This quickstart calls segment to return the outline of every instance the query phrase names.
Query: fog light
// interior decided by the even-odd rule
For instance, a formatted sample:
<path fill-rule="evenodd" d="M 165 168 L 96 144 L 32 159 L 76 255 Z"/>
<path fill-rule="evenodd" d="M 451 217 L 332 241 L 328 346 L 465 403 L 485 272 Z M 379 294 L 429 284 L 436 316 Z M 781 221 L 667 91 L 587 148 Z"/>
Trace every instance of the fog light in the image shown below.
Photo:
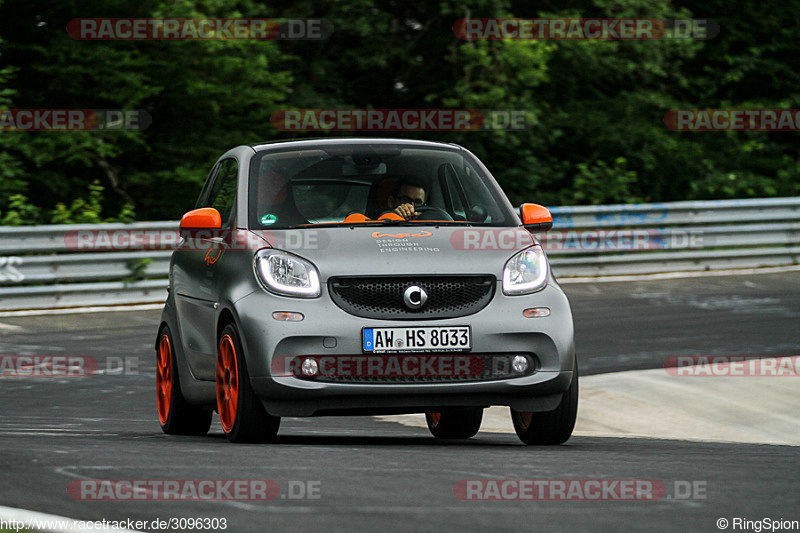
<path fill-rule="evenodd" d="M 523 316 L 527 318 L 531 318 L 544 317 L 550 316 L 550 309 L 545 307 L 538 308 L 528 308 L 523 311 Z"/>
<path fill-rule="evenodd" d="M 318 371 L 318 364 L 316 360 L 312 358 L 307 358 L 302 362 L 301 368 L 303 375 L 311 377 L 317 375 Z"/>
<path fill-rule="evenodd" d="M 528 360 L 525 356 L 520 355 L 516 355 L 512 360 L 512 367 L 515 372 L 522 374 L 527 370 L 529 365 Z"/>
<path fill-rule="evenodd" d="M 294 312 L 275 312 L 271 315 L 275 320 L 282 321 L 301 321 L 304 319 L 304 315 L 300 313 Z"/>

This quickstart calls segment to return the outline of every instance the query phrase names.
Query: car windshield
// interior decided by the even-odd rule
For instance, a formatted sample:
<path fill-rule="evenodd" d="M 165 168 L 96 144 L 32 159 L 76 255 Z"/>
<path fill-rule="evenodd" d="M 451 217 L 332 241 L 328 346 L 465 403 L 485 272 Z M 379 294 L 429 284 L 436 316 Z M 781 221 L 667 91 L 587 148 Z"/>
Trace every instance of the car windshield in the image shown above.
<path fill-rule="evenodd" d="M 252 157 L 250 172 L 249 215 L 251 228 L 284 229 L 319 225 L 370 224 L 412 224 L 509 226 L 518 225 L 519 221 L 502 192 L 480 162 L 473 155 L 457 148 L 447 149 L 418 146 L 383 144 L 348 144 L 276 151 L 266 150 Z M 406 220 L 399 216 L 386 215 L 402 205 L 412 206 L 417 214 Z"/>

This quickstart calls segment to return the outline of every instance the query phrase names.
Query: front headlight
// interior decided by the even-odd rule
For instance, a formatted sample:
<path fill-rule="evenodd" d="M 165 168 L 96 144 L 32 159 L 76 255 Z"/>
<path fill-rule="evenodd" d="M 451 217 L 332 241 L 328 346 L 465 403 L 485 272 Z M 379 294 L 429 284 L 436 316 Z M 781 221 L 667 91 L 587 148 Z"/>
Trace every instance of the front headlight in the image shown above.
<path fill-rule="evenodd" d="M 528 294 L 542 289 L 547 284 L 548 266 L 545 255 L 540 246 L 536 245 L 520 252 L 515 255 L 506 263 L 503 274 L 503 292 L 507 295 L 515 295 Z"/>
<path fill-rule="evenodd" d="M 268 290 L 283 295 L 308 298 L 318 297 L 321 291 L 320 287 L 319 274 L 315 266 L 309 262 L 297 256 L 277 250 L 261 250 L 256 254 L 255 263 L 255 270 L 257 276 Z"/>

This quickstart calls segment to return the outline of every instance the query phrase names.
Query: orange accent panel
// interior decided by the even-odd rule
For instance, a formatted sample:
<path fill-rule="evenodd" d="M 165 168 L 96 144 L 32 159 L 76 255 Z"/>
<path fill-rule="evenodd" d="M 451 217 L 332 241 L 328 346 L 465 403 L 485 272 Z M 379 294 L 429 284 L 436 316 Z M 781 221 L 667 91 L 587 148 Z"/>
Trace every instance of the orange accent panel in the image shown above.
<path fill-rule="evenodd" d="M 361 223 L 365 222 L 369 220 L 364 214 L 358 213 L 353 213 L 349 215 L 344 219 L 344 223 Z"/>
<path fill-rule="evenodd" d="M 389 212 L 385 214 L 384 214 L 379 217 L 379 220 L 386 220 L 403 221 L 406 219 L 397 213 Z"/>

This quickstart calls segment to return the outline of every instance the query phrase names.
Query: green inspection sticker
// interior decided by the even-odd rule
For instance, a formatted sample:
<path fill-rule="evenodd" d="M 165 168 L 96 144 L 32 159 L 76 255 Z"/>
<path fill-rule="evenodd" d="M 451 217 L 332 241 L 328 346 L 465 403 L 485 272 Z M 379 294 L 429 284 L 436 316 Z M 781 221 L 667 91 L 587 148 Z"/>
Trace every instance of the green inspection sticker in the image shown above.
<path fill-rule="evenodd" d="M 272 214 L 266 214 L 261 217 L 261 221 L 262 225 L 269 225 L 273 224 L 278 221 L 277 220 L 277 216 Z"/>

